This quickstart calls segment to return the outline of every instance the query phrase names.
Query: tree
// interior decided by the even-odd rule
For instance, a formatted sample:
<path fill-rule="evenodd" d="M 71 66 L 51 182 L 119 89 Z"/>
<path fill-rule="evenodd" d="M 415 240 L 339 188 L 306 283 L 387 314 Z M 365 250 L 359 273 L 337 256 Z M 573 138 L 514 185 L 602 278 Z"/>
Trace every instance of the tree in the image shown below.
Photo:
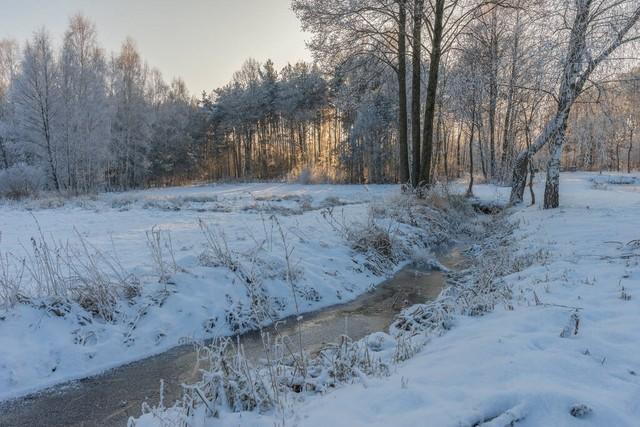
<path fill-rule="evenodd" d="M 15 131 L 15 115 L 13 111 L 13 105 L 10 98 L 10 90 L 18 72 L 19 58 L 19 53 L 18 44 L 13 40 L 6 39 L 0 41 L 0 167 L 5 168 L 9 168 L 11 161 L 9 152 L 10 148 L 9 145 Z"/>
<path fill-rule="evenodd" d="M 111 101 L 114 106 L 115 110 L 111 128 L 111 150 L 114 157 L 108 174 L 109 186 L 124 189 L 143 185 L 149 166 L 147 157 L 149 146 L 151 127 L 151 113 L 145 94 L 148 72 L 147 67 L 143 63 L 133 40 L 127 39 L 123 44 L 119 55 L 113 59 L 112 68 L 112 75 Z"/>
<path fill-rule="evenodd" d="M 407 15 L 406 6 L 407 0 L 398 0 L 398 6 L 399 10 L 398 15 L 398 68 L 397 72 L 398 82 L 398 130 L 400 163 L 399 168 L 400 182 L 404 184 L 408 183 L 410 178 L 409 166 L 408 143 L 407 104 L 407 90 L 406 77 L 407 73 L 406 66 L 406 19 Z"/>
<path fill-rule="evenodd" d="M 53 188 L 59 192 L 61 188 L 58 173 L 58 161 L 54 128 L 60 112 L 60 96 L 59 89 L 56 83 L 58 78 L 58 64 L 56 64 L 49 36 L 45 30 L 39 30 L 26 44 L 20 73 L 17 78 L 17 84 L 14 101 L 18 110 L 17 114 L 21 119 L 25 133 L 24 137 L 37 148 L 37 155 L 45 160 Z"/>
<path fill-rule="evenodd" d="M 75 15 L 70 20 L 69 27 L 65 34 L 60 63 L 60 80 L 62 107 L 60 126 L 61 150 L 60 157 L 62 181 L 67 188 L 76 192 L 85 192 L 95 188 L 102 183 L 108 154 L 106 142 L 109 138 L 109 109 L 106 88 L 106 62 L 102 50 L 98 45 L 95 25 L 82 15 Z"/>
<path fill-rule="evenodd" d="M 568 118 L 571 108 L 583 91 L 586 84 L 600 64 L 608 59 L 611 54 L 622 45 L 638 40 L 639 36 L 632 30 L 640 18 L 640 6 L 635 1 L 615 0 L 603 0 L 596 5 L 593 0 L 576 0 L 572 10 L 573 20 L 569 32 L 566 56 L 561 65 L 562 69 L 556 104 L 555 113 L 529 148 L 520 153 L 515 162 L 512 181 L 511 203 L 518 203 L 522 201 L 529 159 L 548 143 L 551 144 L 545 187 L 544 208 L 555 208 L 559 206 L 559 183 L 560 161 Z"/>
<path fill-rule="evenodd" d="M 184 82 L 180 79 L 174 79 L 159 103 L 152 129 L 149 157 L 150 164 L 149 175 L 150 180 L 156 183 L 175 185 L 180 184 L 187 180 L 196 163 L 194 141 L 189 128 L 191 124 L 190 119 L 193 113 L 193 105 Z"/>
<path fill-rule="evenodd" d="M 425 98 L 424 128 L 422 146 L 422 157 L 420 171 L 420 182 L 427 185 L 431 184 L 431 161 L 433 149 L 434 122 L 436 114 L 436 105 L 441 57 L 453 44 L 461 32 L 473 21 L 484 14 L 491 12 L 499 2 L 495 1 L 485 1 L 443 0 L 429 0 L 428 2 L 431 19 L 426 21 L 428 33 L 431 41 L 429 55 L 429 67 L 426 100 Z"/>
<path fill-rule="evenodd" d="M 397 74 L 398 86 L 398 143 L 400 154 L 399 174 L 401 182 L 407 182 L 409 175 L 407 126 L 406 87 L 406 22 L 407 0 L 355 0 L 347 2 L 340 0 L 292 0 L 292 8 L 303 24 L 303 28 L 315 35 L 308 45 L 318 60 L 326 65 L 328 71 L 341 67 L 346 63 L 365 67 L 365 69 L 378 69 L 371 62 L 379 62 L 391 68 Z"/>
<path fill-rule="evenodd" d="M 418 187 L 421 169 L 421 152 L 424 148 L 421 143 L 420 123 L 421 107 L 421 75 L 422 69 L 421 50 L 422 40 L 421 36 L 422 26 L 422 19 L 424 11 L 424 5 L 423 0 L 415 0 L 413 15 L 413 32 L 412 69 L 412 111 L 411 115 L 412 131 L 412 172 L 411 177 L 413 188 Z"/>

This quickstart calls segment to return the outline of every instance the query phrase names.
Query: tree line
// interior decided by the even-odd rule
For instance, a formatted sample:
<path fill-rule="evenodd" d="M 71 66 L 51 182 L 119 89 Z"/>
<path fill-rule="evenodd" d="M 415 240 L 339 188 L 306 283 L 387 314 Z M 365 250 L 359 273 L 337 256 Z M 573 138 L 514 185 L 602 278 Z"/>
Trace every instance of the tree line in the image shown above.
<path fill-rule="evenodd" d="M 99 44 L 95 27 L 87 18 L 78 15 L 71 18 L 60 48 L 56 50 L 49 35 L 44 29 L 38 31 L 20 48 L 17 42 L 10 40 L 0 41 L 0 170 L 5 190 L 9 192 L 40 188 L 75 193 L 138 187 L 165 177 L 168 169 L 176 181 L 187 175 L 195 161 L 193 145 L 200 137 L 197 123 L 198 109 L 180 78 L 166 84 L 158 70 L 149 67 L 142 59 L 133 41 L 128 38 L 122 45 L 120 52 L 108 56 Z"/>
<path fill-rule="evenodd" d="M 305 180 L 345 182 L 398 182 L 392 97 L 385 73 L 364 83 L 357 70 L 337 72 L 328 77 L 318 66 L 302 62 L 287 65 L 278 70 L 272 61 L 247 60 L 227 85 L 196 97 L 190 94 L 181 78 L 166 83 L 159 71 L 144 61 L 133 40 L 125 40 L 119 52 L 108 55 L 100 45 L 95 25 L 83 15 L 72 16 L 59 49 L 46 31 L 40 29 L 21 47 L 13 40 L 0 40 L 0 193 L 16 197 L 41 189 L 75 194 L 225 179 L 276 179 L 301 177 Z"/>

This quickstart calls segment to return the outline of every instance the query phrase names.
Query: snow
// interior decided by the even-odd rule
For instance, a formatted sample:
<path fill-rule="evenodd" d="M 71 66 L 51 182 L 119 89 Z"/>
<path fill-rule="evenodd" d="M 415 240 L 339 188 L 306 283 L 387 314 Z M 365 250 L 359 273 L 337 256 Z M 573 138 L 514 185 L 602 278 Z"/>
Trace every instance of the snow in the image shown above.
<path fill-rule="evenodd" d="M 520 224 L 513 235 L 518 253 L 537 257 L 532 266 L 504 278 L 513 288 L 513 301 L 481 317 L 459 317 L 454 328 L 441 337 L 434 338 L 413 358 L 398 365 L 390 377 L 372 378 L 343 387 L 324 395 L 309 395 L 295 405 L 285 424 L 311 426 L 397 426 L 420 425 L 455 426 L 538 426 L 543 425 L 566 426 L 637 426 L 640 418 L 640 357 L 640 244 L 634 239 L 640 239 L 640 193 L 634 183 L 590 173 L 561 174 L 561 206 L 555 210 L 542 210 L 540 206 L 527 206 L 528 191 L 523 205 L 510 210 L 510 220 Z M 220 419 L 196 419 L 194 425 L 240 425 L 271 426 L 282 422 L 281 414 L 223 413 Z M 474 189 L 475 196 L 489 201 L 507 201 L 508 189 L 482 184 Z M 147 414 L 138 421 L 137 426 L 157 425 L 158 420 Z M 540 182 L 535 188 L 538 200 L 542 199 L 543 186 Z M 597 181 L 607 182 L 607 187 L 593 186 Z M 542 249 L 549 257 L 537 256 Z"/>
<path fill-rule="evenodd" d="M 326 221 L 323 207 L 333 207 L 334 214 L 348 223 L 355 221 L 367 222 L 370 203 L 394 197 L 399 191 L 398 186 L 255 184 L 222 184 L 110 194 L 65 200 L 53 198 L 16 203 L 7 201 L 0 205 L 0 253 L 12 253 L 21 258 L 31 247 L 30 238 L 39 236 L 38 224 L 47 240 L 79 245 L 76 231 L 98 250 L 117 256 L 125 270 L 134 272 L 143 284 L 143 293 L 130 303 L 120 302 L 114 323 L 87 318 L 87 313 L 75 303 L 63 318 L 31 305 L 21 304 L 5 311 L 0 307 L 0 399 L 14 397 L 64 381 L 98 373 L 112 367 L 169 349 L 186 339 L 198 339 L 234 333 L 225 318 L 229 312 L 244 316 L 250 303 L 245 287 L 236 275 L 224 267 L 203 266 L 198 258 L 207 247 L 197 220 L 202 219 L 211 229 L 223 232 L 230 250 L 246 263 L 246 267 L 257 271 L 267 295 L 277 306 L 275 315 L 281 318 L 296 312 L 286 276 L 285 252 L 277 228 L 281 225 L 292 253 L 292 270 L 301 276 L 298 281 L 300 311 L 305 312 L 352 299 L 386 278 L 367 269 L 365 256 L 354 252 L 342 234 Z M 177 263 L 182 270 L 173 275 L 169 285 L 160 284 L 154 271 L 146 234 L 153 226 L 170 231 Z M 424 252 L 425 231 L 402 224 L 396 226 L 398 239 L 405 241 L 408 247 Z M 32 283 L 25 283 L 23 293 L 32 294 L 37 291 Z M 166 287 L 171 292 L 164 303 L 157 303 Z M 251 326 L 239 324 L 240 331 Z"/>

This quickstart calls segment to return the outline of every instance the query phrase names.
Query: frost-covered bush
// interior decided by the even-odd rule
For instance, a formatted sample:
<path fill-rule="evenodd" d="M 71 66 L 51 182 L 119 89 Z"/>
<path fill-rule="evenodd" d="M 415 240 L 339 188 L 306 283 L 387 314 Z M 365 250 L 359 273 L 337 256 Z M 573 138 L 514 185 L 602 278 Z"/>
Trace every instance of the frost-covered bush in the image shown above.
<path fill-rule="evenodd" d="M 448 286 L 434 301 L 414 305 L 403 310 L 395 319 L 390 329 L 395 336 L 410 335 L 440 335 L 454 325 L 456 316 L 462 315 L 473 316 L 480 316 L 492 311 L 496 306 L 502 304 L 509 307 L 513 296 L 511 286 L 504 278 L 512 273 L 520 271 L 535 263 L 543 264 L 549 255 L 543 251 L 521 254 L 514 250 L 512 235 L 515 225 L 498 216 L 485 220 L 482 226 L 486 235 L 481 239 L 479 244 L 473 245 L 465 251 L 468 259 L 475 259 L 474 268 L 446 272 Z"/>
<path fill-rule="evenodd" d="M 334 213 L 333 207 L 323 209 L 321 213 L 324 219 L 350 244 L 352 249 L 356 252 L 365 255 L 368 261 L 367 267 L 376 274 L 380 274 L 390 267 L 394 265 L 399 261 L 406 250 L 400 240 L 394 238 L 395 229 L 391 225 L 384 227 L 375 220 L 375 213 L 371 211 L 366 223 L 356 222 L 347 222 L 344 217 L 339 216 Z"/>
<path fill-rule="evenodd" d="M 221 412 L 268 411 L 283 411 L 293 395 L 323 393 L 338 386 L 360 380 L 368 376 L 388 376 L 401 343 L 387 333 L 378 332 L 356 341 L 342 335 L 338 343 L 328 344 L 314 357 L 290 347 L 289 337 L 262 335 L 264 358 L 254 362 L 246 356 L 241 341 L 238 346 L 231 338 L 218 338 L 207 346 L 196 344 L 197 365 L 203 367 L 201 379 L 196 383 L 183 386 L 183 397 L 171 408 L 165 408 L 162 399 L 158 406 L 152 407 L 143 403 L 144 417 L 157 419 L 163 425 L 196 426 L 205 417 L 219 417 Z M 129 426 L 137 426 L 135 419 L 130 419 Z M 409 344 L 403 341 L 403 348 Z"/>
<path fill-rule="evenodd" d="M 312 183 L 312 173 L 310 169 L 306 168 L 301 171 L 300 172 L 297 179 L 298 183 L 304 184 L 308 184 Z"/>
<path fill-rule="evenodd" d="M 30 245 L 25 247 L 26 251 L 24 257 L 20 258 L 12 254 L 4 254 L 0 263 L 0 304 L 11 305 L 21 301 L 28 303 L 38 300 L 38 306 L 49 311 L 56 310 L 52 307 L 62 302 L 74 303 L 93 316 L 109 321 L 115 321 L 119 302 L 124 299 L 132 300 L 141 294 L 141 285 L 137 278 L 123 269 L 116 254 L 104 253 L 89 244 L 80 233 L 76 233 L 77 240 L 72 244 L 59 242 L 53 239 L 47 239 L 39 228 L 39 236 L 31 238 Z M 27 281 L 31 283 L 30 292 L 24 295 L 21 292 L 22 284 Z"/>
<path fill-rule="evenodd" d="M 439 335 L 452 327 L 456 310 L 455 300 L 445 295 L 441 295 L 437 300 L 423 304 L 416 304 L 403 310 L 397 316 L 390 328 L 393 334 L 399 337 L 404 335 L 425 334 Z"/>
<path fill-rule="evenodd" d="M 201 265 L 209 267 L 223 267 L 229 270 L 236 278 L 238 283 L 242 284 L 250 301 L 250 307 L 248 313 L 251 313 L 251 320 L 246 324 L 247 315 L 241 310 L 234 310 L 227 314 L 229 324 L 233 329 L 234 325 L 239 325 L 237 331 L 242 331 L 247 326 L 256 327 L 263 321 L 273 315 L 270 298 L 263 285 L 263 276 L 257 268 L 261 262 L 259 254 L 262 250 L 262 244 L 258 245 L 247 253 L 240 253 L 230 249 L 224 231 L 215 227 L 211 227 L 200 219 L 199 225 L 206 242 L 206 250 L 198 257 Z M 230 302 L 230 307 L 234 306 Z"/>
<path fill-rule="evenodd" d="M 592 188 L 597 189 L 607 189 L 609 185 L 632 185 L 640 183 L 640 179 L 634 176 L 620 175 L 599 175 L 591 178 Z"/>
<path fill-rule="evenodd" d="M 289 182 L 293 182 L 301 184 L 320 184 L 339 181 L 336 177 L 331 177 L 327 171 L 317 166 L 307 166 L 291 171 L 288 175 L 287 179 Z"/>
<path fill-rule="evenodd" d="M 45 187 L 47 179 L 45 173 L 39 168 L 22 163 L 19 163 L 7 169 L 0 170 L 0 197 L 15 199 L 34 196 Z"/>

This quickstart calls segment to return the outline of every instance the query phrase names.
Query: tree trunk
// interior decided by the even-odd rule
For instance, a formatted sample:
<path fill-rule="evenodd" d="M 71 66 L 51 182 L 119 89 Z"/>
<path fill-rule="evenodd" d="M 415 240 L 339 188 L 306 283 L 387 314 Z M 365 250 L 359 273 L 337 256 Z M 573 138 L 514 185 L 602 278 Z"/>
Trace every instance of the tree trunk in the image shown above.
<path fill-rule="evenodd" d="M 563 119 L 561 112 L 557 112 L 553 119 L 548 122 L 542 132 L 531 146 L 519 154 L 515 161 L 512 177 L 512 188 L 510 196 L 510 204 L 518 204 L 522 202 L 526 181 L 528 163 L 535 153 L 550 140 L 558 141 L 555 136 L 566 119 Z"/>
<path fill-rule="evenodd" d="M 51 146 L 51 144 L 49 141 L 49 137 L 47 137 L 47 149 L 48 161 L 55 189 L 58 193 L 60 191 L 60 187 L 59 180 L 56 169 L 55 163 Z"/>
<path fill-rule="evenodd" d="M 406 0 L 399 0 L 399 25 L 398 56 L 398 68 L 397 73 L 398 77 L 399 103 L 398 122 L 399 120 L 398 128 L 399 150 L 400 160 L 399 165 L 400 169 L 399 174 L 401 184 L 406 184 L 409 180 L 410 175 L 409 171 L 407 121 L 406 64 Z"/>
<path fill-rule="evenodd" d="M 5 139 L 0 136 L 0 155 L 2 155 L 2 163 L 5 169 L 9 168 L 8 158 L 4 144 L 4 140 Z"/>
<path fill-rule="evenodd" d="M 522 202 L 523 200 L 524 191 L 526 184 L 527 168 L 531 155 L 529 150 L 525 150 L 516 158 L 513 169 L 512 180 L 512 187 L 510 197 L 510 204 L 514 205 Z"/>
<path fill-rule="evenodd" d="M 505 114 L 505 120 L 503 132 L 503 140 L 501 162 L 501 175 L 504 181 L 506 180 L 508 175 L 507 168 L 509 160 L 509 153 L 512 143 L 510 138 L 511 134 L 510 130 L 511 126 L 511 117 L 513 113 L 513 101 L 515 90 L 515 86 L 517 78 L 517 63 L 519 46 L 520 26 L 520 11 L 517 9 L 514 39 L 512 50 L 512 57 L 508 91 L 507 98 L 507 104 Z"/>
<path fill-rule="evenodd" d="M 560 129 L 555 133 L 547 169 L 544 199 L 544 209 L 557 208 L 559 205 L 559 185 L 560 163 L 564 138 L 564 127 L 560 127 Z"/>
<path fill-rule="evenodd" d="M 456 153 L 456 177 L 460 177 L 461 157 L 461 149 L 460 145 L 461 139 L 462 130 L 462 126 L 461 126 L 458 132 L 457 138 Z"/>
<path fill-rule="evenodd" d="M 481 168 L 485 181 L 487 181 L 488 177 L 484 152 L 483 142 L 481 137 L 482 133 L 482 129 L 480 125 L 478 125 L 478 141 L 480 158 L 481 164 Z"/>
<path fill-rule="evenodd" d="M 497 31 L 497 19 L 496 8 L 494 8 L 492 14 L 491 25 L 490 48 L 490 62 L 491 68 L 489 78 L 489 109 L 488 113 L 489 129 L 489 178 L 493 180 L 495 173 L 496 158 L 495 153 L 495 127 L 496 129 L 495 119 L 497 107 L 497 98 L 498 94 L 497 79 L 498 43 L 496 31 Z"/>
<path fill-rule="evenodd" d="M 535 170 L 533 166 L 533 164 L 530 160 L 529 165 L 529 177 L 530 175 L 529 182 L 529 187 L 531 199 L 531 206 L 535 205 L 535 194 L 533 189 L 533 185 L 535 173 Z"/>
<path fill-rule="evenodd" d="M 473 168 L 473 143 L 475 127 L 475 114 L 473 114 L 472 119 L 470 136 L 469 145 L 469 158 L 470 160 L 469 165 L 469 169 L 470 179 L 468 188 L 466 192 L 466 196 L 470 198 L 473 194 L 472 189 L 474 183 Z"/>
<path fill-rule="evenodd" d="M 631 173 L 631 156 L 632 152 L 633 134 L 633 129 L 630 129 L 629 144 L 627 152 L 627 173 Z"/>
<path fill-rule="evenodd" d="M 412 170 L 411 183 L 414 188 L 418 186 L 420 171 L 421 152 L 420 131 L 420 110 L 421 62 L 421 34 L 423 7 L 423 0 L 415 0 L 413 30 L 412 75 Z"/>
<path fill-rule="evenodd" d="M 449 129 L 443 132 L 442 145 L 442 153 L 444 172 L 445 179 L 448 181 L 449 177 L 449 149 L 450 133 Z"/>
<path fill-rule="evenodd" d="M 420 181 L 426 185 L 431 185 L 431 161 L 433 146 L 433 138 L 435 111 L 439 69 L 441 54 L 441 47 L 443 28 L 443 24 L 444 6 L 445 0 L 435 0 L 435 10 L 431 48 L 428 81 L 424 119 L 423 145 L 422 152 Z"/>

